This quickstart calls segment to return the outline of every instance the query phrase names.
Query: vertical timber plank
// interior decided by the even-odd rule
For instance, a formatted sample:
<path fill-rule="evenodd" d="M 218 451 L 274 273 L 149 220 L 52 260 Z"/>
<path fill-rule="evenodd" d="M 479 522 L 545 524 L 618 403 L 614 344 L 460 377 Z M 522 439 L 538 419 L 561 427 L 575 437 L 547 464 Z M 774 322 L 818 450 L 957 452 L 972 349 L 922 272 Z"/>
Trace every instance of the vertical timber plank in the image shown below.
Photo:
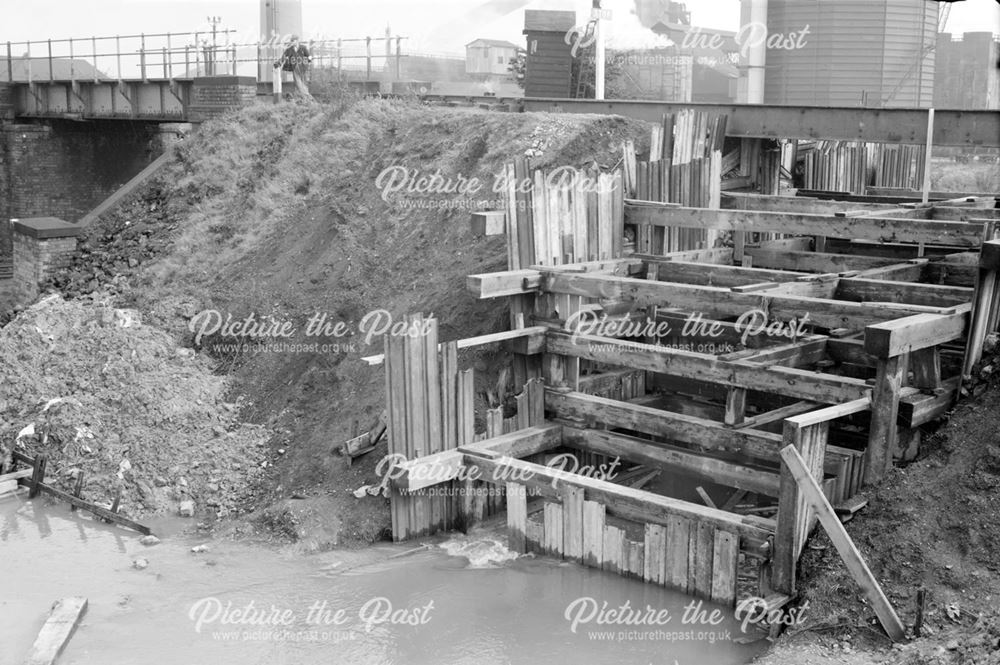
<path fill-rule="evenodd" d="M 715 529 L 710 523 L 698 522 L 692 529 L 689 548 L 689 593 L 701 598 L 710 599 L 711 595 L 713 571 L 712 566 L 714 551 L 714 535 Z M 690 555 L 693 548 L 693 556 Z"/>
<path fill-rule="evenodd" d="M 804 510 L 804 506 L 793 478 L 786 468 L 782 467 L 779 484 L 779 504 L 776 520 L 776 532 L 774 538 L 774 551 L 772 585 L 776 591 L 789 595 L 794 595 L 797 560 L 795 544 L 797 523 L 800 511 Z M 785 421 L 783 428 L 783 446 L 791 445 L 797 448 L 801 447 L 802 432 L 797 422 Z"/>
<path fill-rule="evenodd" d="M 871 421 L 868 446 L 866 452 L 866 466 L 865 483 L 870 485 L 879 481 L 891 465 L 896 442 L 899 401 L 903 378 L 903 366 L 901 356 L 878 360 L 876 378 L 872 398 Z"/>
<path fill-rule="evenodd" d="M 530 519 L 526 521 L 525 541 L 526 539 L 526 551 L 540 554 L 544 552 L 542 548 L 544 528 L 541 522 Z"/>
<path fill-rule="evenodd" d="M 628 564 L 628 571 L 631 576 L 642 579 L 644 574 L 644 543 L 630 540 L 627 540 Z"/>
<path fill-rule="evenodd" d="M 507 518 L 508 538 L 508 546 L 511 551 L 521 554 L 526 553 L 527 509 L 525 485 L 507 482 L 506 487 Z"/>
<path fill-rule="evenodd" d="M 425 333 L 421 341 L 424 345 L 423 354 L 425 362 L 425 391 L 427 398 L 427 450 L 429 454 L 440 452 L 443 448 L 441 377 L 438 353 L 438 322 L 436 318 L 426 320 Z M 430 531 L 435 532 L 445 528 L 445 504 L 448 496 L 429 496 L 425 494 L 420 497 L 427 505 L 427 509 Z"/>
<path fill-rule="evenodd" d="M 581 561 L 583 553 L 583 515 L 584 489 L 572 487 L 565 487 L 563 493 L 564 557 L 574 561 Z"/>
<path fill-rule="evenodd" d="M 473 369 L 460 371 L 457 376 L 457 396 L 456 400 L 457 420 L 456 426 L 457 444 L 461 446 L 472 442 L 474 434 L 473 378 Z M 464 531 L 468 532 L 477 521 L 476 509 L 476 496 L 483 482 L 464 477 L 461 482 L 458 520 Z"/>
<path fill-rule="evenodd" d="M 586 566 L 600 568 L 604 557 L 603 549 L 605 530 L 606 509 L 604 504 L 592 501 L 584 501 L 583 508 L 583 561 Z"/>
<path fill-rule="evenodd" d="M 550 501 L 546 501 L 543 506 L 544 544 L 544 550 L 547 555 L 562 557 L 564 553 L 564 540 L 563 509 L 561 504 Z"/>
<path fill-rule="evenodd" d="M 383 339 L 385 354 L 385 369 L 387 404 L 389 454 L 401 453 L 405 455 L 407 430 L 406 422 L 405 393 L 404 338 L 387 334 Z M 390 487 L 390 501 L 393 537 L 397 541 L 405 540 L 409 533 L 409 519 L 408 500 L 394 487 Z"/>
<path fill-rule="evenodd" d="M 727 394 L 724 419 L 725 424 L 730 426 L 740 424 L 744 421 L 747 397 L 747 392 L 746 388 L 729 387 Z"/>
<path fill-rule="evenodd" d="M 604 531 L 603 546 L 602 553 L 603 559 L 601 567 L 605 570 L 618 574 L 622 573 L 624 568 L 623 563 L 623 533 L 622 529 L 610 525 L 606 525 Z"/>
<path fill-rule="evenodd" d="M 739 540 L 738 535 L 717 528 L 715 532 L 712 571 L 711 601 L 727 605 L 733 605 L 736 599 Z"/>
<path fill-rule="evenodd" d="M 666 584 L 686 593 L 688 584 L 689 551 L 690 533 L 690 521 L 680 516 L 670 516 L 667 528 L 667 551 Z"/>
<path fill-rule="evenodd" d="M 407 451 L 407 459 L 415 459 L 428 454 L 428 433 L 426 383 L 426 363 L 422 336 L 412 332 L 422 330 L 424 325 L 423 315 L 418 313 L 410 316 L 408 321 L 410 334 L 406 334 L 407 366 L 407 403 L 409 439 L 410 446 Z M 411 499 L 413 527 L 414 535 L 423 535 L 428 532 L 429 522 L 428 505 L 424 496 L 413 495 Z"/>
<path fill-rule="evenodd" d="M 644 581 L 657 584 L 663 584 L 665 579 L 666 551 L 667 541 L 666 530 L 662 525 L 646 523 L 644 527 L 644 557 L 643 577 Z"/>

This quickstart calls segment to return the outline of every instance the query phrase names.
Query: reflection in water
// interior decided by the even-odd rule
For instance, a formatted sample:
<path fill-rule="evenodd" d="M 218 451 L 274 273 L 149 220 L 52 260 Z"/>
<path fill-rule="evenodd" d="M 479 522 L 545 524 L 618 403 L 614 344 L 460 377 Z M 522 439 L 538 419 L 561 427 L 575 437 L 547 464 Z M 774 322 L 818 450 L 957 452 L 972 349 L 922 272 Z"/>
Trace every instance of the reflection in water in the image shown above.
<path fill-rule="evenodd" d="M 4 648 L 0 650 L 0 665 L 20 663 L 55 599 L 78 594 L 89 598 L 89 609 L 59 664 L 64 665 L 156 663 L 162 665 L 197 663 L 290 665 L 343 663 L 419 665 L 528 663 L 588 665 L 592 663 L 734 664 L 747 662 L 760 648 L 737 645 L 722 634 L 740 635 L 728 610 L 724 624 L 710 627 L 680 625 L 680 616 L 690 597 L 572 564 L 528 556 L 514 560 L 497 533 L 429 541 L 434 547 L 389 559 L 418 545 L 382 545 L 360 551 L 332 552 L 308 557 L 228 542 L 210 542 L 208 553 L 193 554 L 190 546 L 204 542 L 173 538 L 148 549 L 138 543 L 139 536 L 69 511 L 65 505 L 15 499 L 0 500 L 0 546 L 7 574 L 0 590 L 0 625 L 4 626 Z M 601 624 L 578 613 L 575 633 L 566 617 L 567 606 L 578 598 L 593 599 L 577 605 L 669 610 L 671 621 L 664 625 Z M 150 561 L 147 570 L 133 570 L 131 561 L 140 555 Z"/>

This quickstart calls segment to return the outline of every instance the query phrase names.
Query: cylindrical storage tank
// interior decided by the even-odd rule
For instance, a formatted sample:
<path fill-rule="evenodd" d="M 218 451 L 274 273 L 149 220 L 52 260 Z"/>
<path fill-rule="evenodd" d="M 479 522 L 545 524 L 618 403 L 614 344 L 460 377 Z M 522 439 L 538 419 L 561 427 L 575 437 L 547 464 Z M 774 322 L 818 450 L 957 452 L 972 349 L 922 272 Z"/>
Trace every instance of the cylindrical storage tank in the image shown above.
<path fill-rule="evenodd" d="M 934 81 L 934 47 L 936 40 L 939 4 L 931 0 L 769 0 L 765 84 L 765 103 L 795 105 L 892 107 L 928 107 L 932 105 Z"/>

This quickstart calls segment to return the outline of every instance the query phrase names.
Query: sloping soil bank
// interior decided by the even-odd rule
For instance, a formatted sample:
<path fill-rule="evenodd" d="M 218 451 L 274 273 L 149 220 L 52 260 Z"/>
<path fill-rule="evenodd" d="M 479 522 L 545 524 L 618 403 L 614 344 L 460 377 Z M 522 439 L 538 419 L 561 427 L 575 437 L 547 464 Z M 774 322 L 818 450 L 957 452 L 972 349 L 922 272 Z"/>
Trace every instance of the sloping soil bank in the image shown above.
<path fill-rule="evenodd" d="M 806 624 L 779 641 L 776 650 L 761 663 L 887 662 L 902 665 L 1000 664 L 1000 436 L 1000 384 L 983 382 L 974 393 L 980 393 L 957 408 L 948 423 L 934 435 L 921 458 L 903 468 L 897 468 L 870 497 L 869 506 L 845 526 L 907 628 L 914 626 L 918 591 L 922 586 L 926 591 L 922 637 L 905 645 L 892 647 L 824 532 L 812 538 L 802 563 Z M 1000 366 L 996 359 L 985 362 L 982 377 L 994 375 Z"/>
<path fill-rule="evenodd" d="M 354 498 L 353 489 L 376 480 L 374 466 L 385 452 L 385 444 L 351 465 L 333 449 L 350 436 L 356 419 L 364 432 L 385 406 L 382 367 L 370 367 L 359 358 L 382 352 L 370 312 L 384 312 L 377 321 L 397 322 L 408 313 L 434 314 L 439 320 L 442 341 L 502 330 L 507 326 L 506 302 L 475 301 L 465 290 L 466 275 L 506 269 L 506 247 L 504 237 L 476 238 L 469 231 L 469 208 L 501 208 L 494 184 L 504 164 L 519 155 L 531 155 L 536 166 L 615 166 L 624 140 L 648 141 L 646 124 L 615 117 L 493 113 L 460 109 L 428 108 L 411 102 L 345 99 L 329 105 L 290 103 L 258 106 L 204 125 L 178 149 L 177 160 L 153 183 L 94 225 L 72 267 L 49 286 L 72 297 L 104 288 L 114 295 L 116 306 L 137 308 L 147 323 L 160 327 L 213 363 L 232 381 L 231 400 L 240 395 L 240 419 L 269 428 L 272 470 L 262 484 L 250 530 L 264 536 L 295 539 L 307 549 L 368 542 L 385 536 L 389 525 L 387 501 L 381 497 Z M 499 350 L 488 348 L 460 359 L 479 371 L 483 389 L 501 365 Z M 253 322 L 240 332 L 213 325 L 230 319 Z M 308 334 L 310 321 L 332 334 Z M 271 336 L 278 328 L 289 336 Z"/>

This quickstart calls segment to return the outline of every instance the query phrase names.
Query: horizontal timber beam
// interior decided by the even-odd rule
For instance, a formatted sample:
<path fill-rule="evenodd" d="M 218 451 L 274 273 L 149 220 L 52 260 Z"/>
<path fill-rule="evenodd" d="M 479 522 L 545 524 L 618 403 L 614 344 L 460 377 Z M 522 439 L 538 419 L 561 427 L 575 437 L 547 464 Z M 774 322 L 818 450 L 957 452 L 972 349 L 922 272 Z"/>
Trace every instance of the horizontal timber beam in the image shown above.
<path fill-rule="evenodd" d="M 792 404 L 774 409 L 752 416 L 748 417 L 742 422 L 735 425 L 736 428 L 747 428 L 756 427 L 775 422 L 816 409 L 818 406 L 816 403 L 807 401 L 800 401 Z"/>
<path fill-rule="evenodd" d="M 540 426 L 534 426 L 464 446 L 462 448 L 443 451 L 397 464 L 392 471 L 391 476 L 394 486 L 401 490 L 416 491 L 458 478 L 463 471 L 464 456 L 466 451 L 471 451 L 480 456 L 493 457 L 507 456 L 516 458 L 550 450 L 559 446 L 562 440 L 562 427 L 556 423 Z"/>
<path fill-rule="evenodd" d="M 790 295 L 769 295 L 768 291 L 740 293 L 721 288 L 587 274 L 548 274 L 543 277 L 541 291 L 625 302 L 630 301 L 641 307 L 656 306 L 703 313 L 710 318 L 739 317 L 757 312 L 766 313 L 768 320 L 807 322 L 832 329 L 841 328 L 856 329 L 913 314 L 926 313 L 926 308 L 901 306 L 891 309 L 867 304 Z"/>
<path fill-rule="evenodd" d="M 803 251 L 788 251 L 762 248 L 746 247 L 745 254 L 752 257 L 754 264 L 763 268 L 811 273 L 839 273 L 877 268 L 892 265 L 897 260 L 888 258 L 860 256 L 844 254 Z"/>
<path fill-rule="evenodd" d="M 463 349 L 501 342 L 524 339 L 528 340 L 527 347 L 535 347 L 540 352 L 546 327 L 542 326 L 533 326 L 517 329 L 457 340 L 457 349 Z M 361 359 L 371 365 L 378 365 L 384 363 L 384 354 L 371 355 Z M 437 346 L 439 350 L 444 347 L 443 342 Z"/>
<path fill-rule="evenodd" d="M 582 423 L 589 427 L 604 425 L 613 428 L 630 430 L 720 452 L 747 455 L 777 462 L 777 452 L 782 441 L 780 435 L 748 429 L 733 429 L 720 422 L 626 402 L 573 392 L 562 392 L 551 389 L 545 389 L 545 406 L 550 415 L 572 422 Z"/>
<path fill-rule="evenodd" d="M 803 367 L 811 365 L 825 358 L 828 338 L 820 335 L 811 335 L 796 341 L 776 346 L 755 349 L 739 359 L 746 361 L 791 367 Z"/>
<path fill-rule="evenodd" d="M 877 358 L 884 359 L 895 357 L 907 352 L 923 349 L 961 338 L 965 331 L 971 306 L 963 306 L 959 312 L 947 315 L 931 314 L 919 314 L 869 326 L 865 330 L 865 352 Z"/>
<path fill-rule="evenodd" d="M 662 466 L 670 469 L 688 472 L 721 485 L 758 493 L 776 498 L 779 493 L 778 467 L 768 469 L 723 460 L 666 444 L 661 444 L 635 437 L 599 430 L 565 427 L 563 445 L 607 456 L 620 457 L 631 462 Z"/>
<path fill-rule="evenodd" d="M 889 302 L 938 307 L 948 307 L 971 302 L 974 292 L 973 288 L 897 281 L 890 281 L 853 277 L 855 278 L 841 278 L 838 282 L 835 294 L 837 298 L 855 301 L 870 301 Z"/>
<path fill-rule="evenodd" d="M 909 428 L 917 427 L 937 419 L 941 417 L 954 406 L 959 388 L 960 381 L 958 376 L 941 382 L 942 390 L 934 394 L 927 394 L 916 392 L 902 396 L 899 405 L 898 421 L 901 426 Z"/>
<path fill-rule="evenodd" d="M 672 517 L 678 516 L 737 533 L 743 537 L 765 540 L 775 532 L 775 520 L 749 516 L 743 516 L 656 494 L 619 485 L 606 481 L 512 458 L 490 459 L 468 454 L 464 462 L 471 469 L 476 469 L 479 478 L 488 482 L 516 482 L 524 485 L 535 494 L 560 500 L 566 488 L 582 489 L 587 500 L 603 503 L 609 514 L 631 521 L 667 525 Z"/>
<path fill-rule="evenodd" d="M 784 282 L 793 281 L 807 274 L 798 272 L 772 270 L 690 262 L 649 260 L 649 263 L 656 267 L 658 281 L 699 284 L 707 286 L 728 287 L 767 282 Z"/>
<path fill-rule="evenodd" d="M 632 257 L 647 261 L 669 262 L 674 261 L 723 265 L 732 265 L 734 260 L 733 248 L 722 247 L 707 249 L 685 250 L 666 253 L 662 255 L 632 254 Z"/>
<path fill-rule="evenodd" d="M 836 212 L 850 212 L 862 210 L 866 212 L 874 212 L 898 209 L 897 205 L 892 203 L 873 203 L 861 204 L 854 202 L 827 200 L 805 197 L 791 196 L 765 195 L 753 193 L 739 193 L 723 192 L 721 198 L 722 208 L 736 210 L 774 211 L 783 212 L 798 212 L 818 214 L 832 214 Z"/>
<path fill-rule="evenodd" d="M 591 335 L 548 332 L 546 339 L 546 352 L 586 359 L 609 364 L 661 373 L 666 375 L 699 380 L 829 404 L 835 404 L 867 396 L 870 390 L 865 381 L 789 367 L 764 365 L 747 361 L 723 361 L 715 356 Z"/>
<path fill-rule="evenodd" d="M 581 391 L 591 393 L 598 393 L 620 387 L 625 379 L 637 374 L 637 370 L 629 369 L 606 370 L 596 374 L 590 374 L 581 376 L 579 380 L 579 386 Z"/>
<path fill-rule="evenodd" d="M 471 275 L 466 278 L 467 290 L 481 298 L 494 298 L 533 292 L 537 290 L 542 275 L 536 270 L 512 270 L 500 272 Z"/>
<path fill-rule="evenodd" d="M 777 232 L 792 235 L 832 236 L 842 238 L 856 238 L 889 242 L 935 243 L 962 246 L 980 246 L 984 226 L 980 223 L 864 217 L 837 217 L 819 214 L 724 210 L 683 207 L 668 207 L 652 202 L 625 206 L 625 223 L 755 232 Z"/>

